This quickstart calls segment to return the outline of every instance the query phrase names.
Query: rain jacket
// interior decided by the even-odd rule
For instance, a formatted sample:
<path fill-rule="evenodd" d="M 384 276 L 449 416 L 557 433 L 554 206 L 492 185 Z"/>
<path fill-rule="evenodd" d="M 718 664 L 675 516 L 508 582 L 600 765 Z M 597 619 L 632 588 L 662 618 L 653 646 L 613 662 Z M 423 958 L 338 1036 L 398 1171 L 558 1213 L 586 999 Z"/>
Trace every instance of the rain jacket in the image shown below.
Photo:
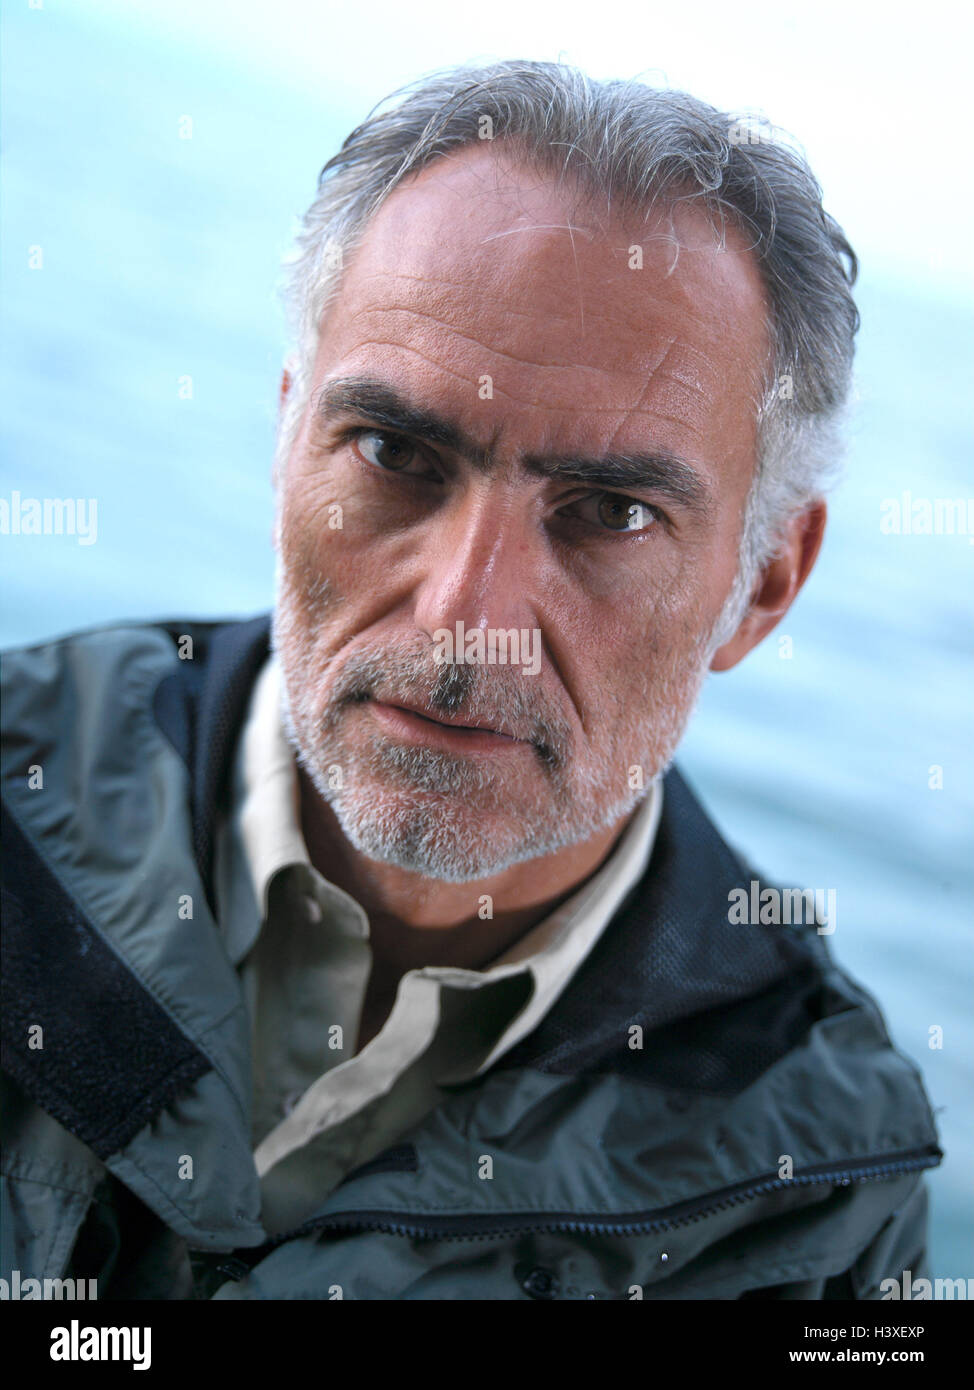
<path fill-rule="evenodd" d="M 882 1280 L 927 1277 L 925 1170 L 943 1158 L 918 1068 L 892 1045 L 876 1002 L 834 962 L 817 926 L 732 925 L 727 903 L 757 876 L 723 841 L 675 768 L 666 775 L 662 817 L 649 867 L 542 1023 L 485 1073 L 458 1086 L 424 1119 L 328 1193 L 301 1227 L 271 1239 L 260 1223 L 260 1190 L 250 1140 L 250 1030 L 238 977 L 224 950 L 213 907 L 213 828 L 252 685 L 268 651 L 269 617 L 237 623 L 170 622 L 100 629 L 2 656 L 4 745 L 3 1278 L 96 1279 L 100 1298 L 329 1299 L 880 1299 Z"/>

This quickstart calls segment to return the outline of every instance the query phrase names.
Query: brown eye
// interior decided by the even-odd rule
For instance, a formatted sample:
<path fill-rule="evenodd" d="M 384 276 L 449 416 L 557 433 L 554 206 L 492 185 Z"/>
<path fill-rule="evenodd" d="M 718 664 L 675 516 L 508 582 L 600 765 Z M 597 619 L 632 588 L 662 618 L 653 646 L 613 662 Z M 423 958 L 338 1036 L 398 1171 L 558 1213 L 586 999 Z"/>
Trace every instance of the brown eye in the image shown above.
<path fill-rule="evenodd" d="M 620 531 L 636 531 L 644 529 L 656 519 L 654 510 L 645 504 L 615 494 L 607 493 L 601 496 L 597 508 L 599 519 L 607 528 Z"/>
<path fill-rule="evenodd" d="M 367 461 L 389 471 L 401 472 L 407 471 L 411 462 L 419 460 L 417 448 L 404 437 L 377 431 L 368 431 L 358 435 L 357 446 Z"/>

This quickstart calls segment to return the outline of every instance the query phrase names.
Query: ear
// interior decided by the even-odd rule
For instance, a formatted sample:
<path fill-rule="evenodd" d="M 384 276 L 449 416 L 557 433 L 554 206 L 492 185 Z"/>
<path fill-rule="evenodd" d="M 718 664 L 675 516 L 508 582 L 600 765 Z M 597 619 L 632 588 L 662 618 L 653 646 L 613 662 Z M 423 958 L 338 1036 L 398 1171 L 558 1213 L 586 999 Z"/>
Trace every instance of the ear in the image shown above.
<path fill-rule="evenodd" d="M 750 605 L 735 634 L 714 653 L 709 669 L 716 671 L 727 670 L 739 663 L 778 623 L 787 612 L 811 571 L 820 550 L 827 516 L 825 500 L 818 499 L 788 522 L 780 553 L 767 564 L 756 582 Z"/>
<path fill-rule="evenodd" d="M 271 538 L 274 551 L 278 550 L 278 534 L 279 524 L 277 492 L 279 483 L 278 470 L 278 460 L 275 450 L 275 456 L 272 468 L 272 485 L 275 495 L 275 516 L 272 525 Z M 288 368 L 283 367 L 279 390 L 279 423 L 287 398 L 292 386 L 293 379 Z"/>

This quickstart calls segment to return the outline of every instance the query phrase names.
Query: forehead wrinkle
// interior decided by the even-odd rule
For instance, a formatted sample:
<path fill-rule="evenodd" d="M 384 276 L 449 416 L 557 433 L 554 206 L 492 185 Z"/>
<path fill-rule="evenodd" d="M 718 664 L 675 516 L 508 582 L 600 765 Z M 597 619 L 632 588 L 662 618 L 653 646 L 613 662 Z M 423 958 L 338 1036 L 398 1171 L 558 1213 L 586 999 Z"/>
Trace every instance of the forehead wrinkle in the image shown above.
<path fill-rule="evenodd" d="M 513 317 L 530 321 L 539 319 L 539 309 L 522 307 L 524 296 L 504 293 L 522 272 L 516 263 L 489 268 L 480 264 L 476 270 L 484 277 L 480 280 L 474 275 L 455 280 L 432 266 L 417 273 L 396 268 L 367 270 L 356 265 L 350 272 L 347 287 L 365 286 L 374 281 L 387 282 L 390 293 L 394 296 L 397 282 L 402 282 L 402 303 L 366 303 L 352 316 L 372 312 L 404 312 L 424 314 L 451 328 L 457 327 L 447 312 L 456 309 L 458 294 L 464 297 L 474 296 L 482 306 L 477 313 L 495 315 L 500 322 Z M 672 307 L 669 295 L 653 293 L 649 278 L 641 279 L 639 297 L 645 304 L 641 309 L 628 291 L 632 285 L 631 273 L 605 267 L 607 273 L 599 275 L 593 302 L 587 308 L 586 318 L 617 332 L 622 325 L 627 331 L 636 330 L 645 313 Z M 713 327 L 713 312 L 711 306 L 697 307 L 684 298 L 679 310 L 688 325 L 710 331 Z M 559 298 L 544 309 L 543 320 L 546 327 L 553 321 L 568 324 L 574 322 L 575 314 L 562 306 Z M 616 313 L 607 310 L 608 297 L 616 296 Z M 524 277 L 533 282 L 534 272 L 529 272 Z M 467 307 L 463 312 L 466 319 L 471 316 Z"/>
<path fill-rule="evenodd" d="M 604 407 L 602 413 L 614 410 L 637 412 L 648 390 L 668 381 L 679 390 L 692 393 L 706 402 L 716 395 L 708 382 L 714 382 L 715 372 L 705 354 L 681 340 L 669 339 L 657 355 L 655 361 L 642 367 L 603 366 L 571 360 L 542 362 L 520 357 L 502 348 L 489 345 L 481 339 L 450 324 L 445 324 L 454 337 L 480 351 L 520 367 L 527 367 L 536 372 L 561 372 L 567 369 L 577 372 L 595 373 L 616 379 L 631 378 L 642 385 L 636 406 Z M 546 407 L 543 402 L 522 399 L 502 387 L 495 378 L 492 390 L 515 403 L 535 408 L 562 409 L 567 407 Z M 390 310 L 377 310 L 381 313 L 404 313 L 443 324 L 439 318 L 420 310 L 397 308 Z M 412 347 L 408 349 L 446 370 L 443 364 Z M 373 345 L 397 346 L 395 340 L 369 339 Z M 674 422 L 694 429 L 693 421 L 687 419 Z M 684 357 L 695 358 L 699 365 L 683 364 Z M 370 310 L 361 310 L 355 317 L 367 316 Z"/>
<path fill-rule="evenodd" d="M 392 318 L 399 313 L 445 331 L 475 349 L 533 369 L 567 368 L 607 372 L 616 377 L 632 377 L 638 380 L 670 377 L 703 398 L 724 393 L 727 388 L 706 347 L 689 342 L 684 332 L 666 338 L 661 348 L 651 346 L 652 333 L 647 331 L 644 366 L 626 366 L 626 355 L 608 365 L 578 361 L 579 345 L 565 344 L 565 355 L 558 361 L 539 362 L 486 341 L 482 334 L 470 331 L 473 324 L 495 338 L 513 318 L 529 323 L 538 319 L 536 310 L 523 310 L 478 291 L 481 309 L 457 311 L 455 294 L 438 294 L 433 290 L 428 307 L 408 301 L 413 296 L 406 294 L 404 303 L 366 304 L 349 315 L 352 321 L 368 321 L 369 315 Z M 552 329 L 575 322 L 575 314 L 545 314 L 545 342 L 549 357 Z M 595 309 L 595 321 L 607 327 L 610 333 L 619 329 L 618 317 Z M 419 276 L 410 278 L 432 287 L 446 286 L 469 293 L 472 286 L 438 282 Z M 633 327 L 628 314 L 623 315 L 623 327 L 628 332 Z M 695 314 L 685 311 L 683 317 L 693 323 Z"/>
<path fill-rule="evenodd" d="M 480 351 L 513 363 L 518 366 L 527 366 L 537 370 L 563 370 L 568 367 L 605 372 L 606 368 L 598 368 L 585 364 L 579 364 L 568 359 L 556 362 L 539 362 L 534 359 L 521 357 L 501 347 L 491 346 L 478 337 L 443 319 L 439 315 L 409 306 L 397 306 L 393 308 L 367 308 L 357 311 L 352 317 L 356 319 L 366 317 L 373 312 L 386 315 L 402 313 L 429 320 L 451 332 L 453 336 L 473 346 Z"/>
<path fill-rule="evenodd" d="M 513 406 L 556 416 L 587 419 L 611 415 L 624 417 L 616 427 L 609 442 L 610 448 L 632 414 L 646 414 L 649 418 L 674 424 L 680 431 L 697 438 L 701 435 L 699 424 L 693 415 L 669 413 L 660 402 L 648 409 L 641 408 L 648 386 L 654 385 L 644 371 L 629 370 L 624 374 L 641 381 L 642 387 L 634 404 L 599 405 L 584 399 L 585 393 L 579 390 L 574 391 L 574 398 L 585 403 L 560 402 L 552 405 L 536 396 L 521 397 L 495 380 L 493 384 L 493 400 L 506 400 Z M 424 362 L 454 378 L 466 389 L 472 388 L 469 378 L 455 371 L 453 367 L 398 340 L 370 339 L 358 343 L 357 347 L 389 347 L 418 357 Z M 477 467 L 485 454 L 489 454 L 494 445 L 482 446 L 470 437 L 460 438 L 461 433 L 453 435 L 453 442 L 441 437 L 428 436 L 431 442 L 440 442 Z M 605 375 L 607 369 L 588 366 L 575 366 L 574 370 Z M 312 393 L 312 413 L 316 413 L 316 405 L 324 389 L 322 385 Z M 562 370 L 556 364 L 534 364 L 535 370 L 542 371 Z M 378 379 L 366 375 L 361 378 L 371 384 Z M 356 381 L 361 377 L 352 375 L 348 380 Z M 393 429 L 393 423 L 386 422 L 388 428 Z M 621 376 L 621 371 L 609 375 Z"/>
<path fill-rule="evenodd" d="M 427 285 L 436 285 L 451 293 L 442 295 L 444 308 L 453 308 L 455 301 L 455 292 L 469 294 L 476 289 L 481 300 L 497 313 L 499 319 L 518 318 L 528 320 L 538 320 L 538 310 L 520 308 L 520 301 L 500 300 L 493 294 L 480 290 L 469 281 L 456 282 L 421 276 L 408 276 L 401 271 L 377 273 L 366 278 L 390 280 L 409 279 Z M 410 302 L 408 294 L 400 304 L 366 304 L 349 314 L 350 321 L 371 313 L 394 313 L 399 312 L 421 315 L 435 320 L 453 331 L 459 331 L 458 325 L 448 318 L 420 308 Z M 553 311 L 545 314 L 545 324 L 561 321 L 568 323 L 572 316 L 564 312 Z M 612 323 L 611 315 L 599 315 L 599 319 Z"/>

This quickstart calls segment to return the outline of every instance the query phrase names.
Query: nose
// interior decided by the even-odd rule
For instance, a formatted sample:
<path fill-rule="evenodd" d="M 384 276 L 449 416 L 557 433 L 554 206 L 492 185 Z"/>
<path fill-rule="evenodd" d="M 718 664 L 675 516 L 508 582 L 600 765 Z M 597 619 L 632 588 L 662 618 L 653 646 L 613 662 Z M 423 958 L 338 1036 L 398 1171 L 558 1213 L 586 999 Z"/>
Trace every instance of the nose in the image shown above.
<path fill-rule="evenodd" d="M 422 575 L 415 600 L 415 622 L 434 639 L 437 629 L 455 630 L 458 621 L 467 629 L 530 629 L 537 625 L 530 598 L 536 592 L 541 538 L 532 529 L 527 510 L 499 480 L 479 480 L 467 487 L 445 515 L 442 511 L 426 535 L 420 557 Z"/>

